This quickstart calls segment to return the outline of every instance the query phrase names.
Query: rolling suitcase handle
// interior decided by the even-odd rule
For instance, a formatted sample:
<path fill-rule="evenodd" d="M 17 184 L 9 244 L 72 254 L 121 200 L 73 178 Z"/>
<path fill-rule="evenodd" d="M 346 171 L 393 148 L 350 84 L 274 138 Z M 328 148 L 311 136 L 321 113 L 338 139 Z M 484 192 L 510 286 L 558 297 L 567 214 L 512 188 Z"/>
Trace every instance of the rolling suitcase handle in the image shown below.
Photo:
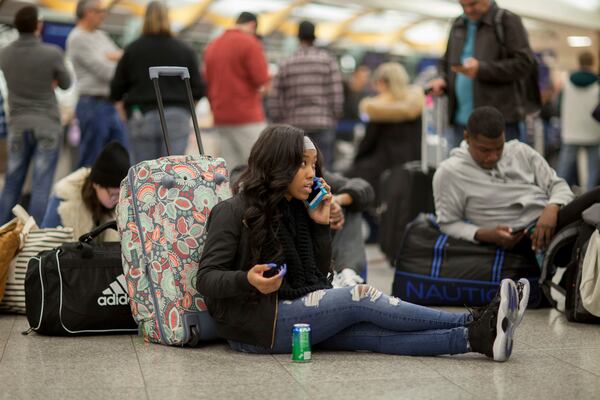
<path fill-rule="evenodd" d="M 443 143 L 444 137 L 444 131 L 447 124 L 446 116 L 447 104 L 447 98 L 444 96 L 432 96 L 433 106 L 433 113 L 432 111 L 435 127 L 435 131 L 437 138 L 436 157 L 435 164 L 436 168 L 443 161 L 444 157 Z M 421 170 L 426 174 L 429 169 L 429 163 L 428 140 L 427 142 L 429 122 L 427 106 L 425 103 L 423 110 L 421 121 L 422 122 L 421 139 Z M 430 91 L 425 89 L 425 95 L 429 97 Z M 425 102 L 427 102 L 427 98 L 426 96 Z"/>
<path fill-rule="evenodd" d="M 159 76 L 174 76 L 179 77 L 185 82 L 187 94 L 189 102 L 190 111 L 200 155 L 204 155 L 204 152 L 200 136 L 200 132 L 197 120 L 192 92 L 191 91 L 189 70 L 185 67 L 165 66 L 149 67 L 149 77 L 153 82 L 157 100 L 161 125 L 167 153 L 167 155 L 171 155 L 168 137 L 168 133 L 161 94 L 158 82 Z"/>

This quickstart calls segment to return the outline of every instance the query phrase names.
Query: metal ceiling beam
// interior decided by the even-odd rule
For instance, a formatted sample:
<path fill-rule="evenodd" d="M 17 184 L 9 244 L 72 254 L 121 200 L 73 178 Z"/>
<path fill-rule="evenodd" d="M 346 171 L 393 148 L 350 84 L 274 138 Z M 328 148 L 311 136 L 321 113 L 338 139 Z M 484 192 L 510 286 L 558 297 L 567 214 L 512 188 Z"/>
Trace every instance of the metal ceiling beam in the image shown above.
<path fill-rule="evenodd" d="M 75 11 L 76 5 L 76 1 L 72 0 L 39 0 L 40 5 L 56 11 L 62 12 L 73 15 Z"/>
<path fill-rule="evenodd" d="M 123 0 L 110 0 L 106 6 L 107 11 L 109 11 L 113 8 L 119 3 Z"/>
<path fill-rule="evenodd" d="M 497 0 L 499 5 L 521 16 L 558 23 L 573 27 L 600 30 L 600 9 L 588 10 L 569 5 L 563 0 Z M 423 0 L 419 1 L 409 0 L 352 0 L 353 4 L 362 5 L 375 8 L 412 12 L 438 19 L 448 19 L 457 17 L 462 11 L 458 1 L 452 2 L 441 0 Z M 348 0 L 320 0 L 321 3 L 342 6 L 348 4 Z"/>
<path fill-rule="evenodd" d="M 171 21 L 179 23 L 183 27 L 178 31 L 182 33 L 190 28 L 206 15 L 207 11 L 214 1 L 215 0 L 202 0 L 197 3 L 186 6 L 170 9 L 170 15 Z"/>
<path fill-rule="evenodd" d="M 316 28 L 317 32 L 317 37 L 327 41 L 333 43 L 342 38 L 346 35 L 349 31 L 350 26 L 357 20 L 362 17 L 373 13 L 377 11 L 373 9 L 365 9 L 340 22 L 334 23 L 329 24 L 319 23 Z"/>
<path fill-rule="evenodd" d="M 112 0 L 113 2 L 112 7 L 118 6 L 127 9 L 133 15 L 140 17 L 144 15 L 146 9 L 145 4 L 140 3 L 133 0 Z"/>
<path fill-rule="evenodd" d="M 259 15 L 258 33 L 263 36 L 266 36 L 272 33 L 280 27 L 286 20 L 290 16 L 294 9 L 300 7 L 309 2 L 309 0 L 293 0 L 289 5 L 278 11 L 272 13 L 268 13 Z"/>
<path fill-rule="evenodd" d="M 404 43 L 413 48 L 419 47 L 417 46 L 419 45 L 409 40 L 405 36 L 406 32 L 412 28 L 426 21 L 430 20 L 430 18 L 424 17 L 416 20 L 400 28 L 394 32 L 390 33 L 387 41 L 390 46 L 392 46 L 399 41 Z"/>

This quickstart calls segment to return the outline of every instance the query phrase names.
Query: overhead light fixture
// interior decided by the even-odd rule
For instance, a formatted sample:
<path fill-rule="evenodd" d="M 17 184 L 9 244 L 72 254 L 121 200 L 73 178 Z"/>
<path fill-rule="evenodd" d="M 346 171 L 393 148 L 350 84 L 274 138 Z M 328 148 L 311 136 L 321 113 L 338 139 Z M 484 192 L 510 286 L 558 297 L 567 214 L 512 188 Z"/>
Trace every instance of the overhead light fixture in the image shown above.
<path fill-rule="evenodd" d="M 588 36 L 569 36 L 567 39 L 568 43 L 570 47 L 588 47 L 592 45 L 592 39 Z"/>

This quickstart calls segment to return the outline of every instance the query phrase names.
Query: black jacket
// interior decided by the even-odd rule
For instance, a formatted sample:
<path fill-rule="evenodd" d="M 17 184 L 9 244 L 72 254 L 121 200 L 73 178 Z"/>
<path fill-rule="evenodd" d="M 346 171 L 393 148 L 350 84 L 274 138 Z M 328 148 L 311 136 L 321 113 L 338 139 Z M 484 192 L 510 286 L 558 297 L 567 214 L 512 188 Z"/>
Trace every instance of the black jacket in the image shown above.
<path fill-rule="evenodd" d="M 353 200 L 352 204 L 347 207 L 347 210 L 353 212 L 362 212 L 372 205 L 375 197 L 373 188 L 366 180 L 359 178 L 348 178 L 339 173 L 328 171 L 323 171 L 323 177 L 331 187 L 331 190 L 334 195 L 345 193 L 349 194 Z"/>
<path fill-rule="evenodd" d="M 421 118 L 415 120 L 400 122 L 369 122 L 364 137 L 357 150 L 353 167 L 348 171 L 348 176 L 363 178 L 371 185 L 375 192 L 377 205 L 380 201 L 381 192 L 380 183 L 382 173 L 386 170 L 413 160 L 419 160 L 421 156 Z"/>
<path fill-rule="evenodd" d="M 205 88 L 200 76 L 198 59 L 192 48 L 184 42 L 175 38 L 162 35 L 144 35 L 125 48 L 124 53 L 116 68 L 115 74 L 111 82 L 111 100 L 116 101 L 124 100 L 127 112 L 131 114 L 131 107 L 135 105 L 139 106 L 141 111 L 145 112 L 158 108 L 153 83 L 149 78 L 148 68 L 152 66 L 180 66 L 188 68 L 190 75 L 190 83 L 193 97 L 196 101 L 205 96 Z M 183 81 L 177 77 L 160 77 L 159 82 L 161 93 L 165 106 L 179 106 L 189 109 L 188 100 Z"/>
<path fill-rule="evenodd" d="M 494 16 L 498 9 L 497 4 L 493 3 L 487 13 L 483 16 L 477 29 L 474 53 L 473 57 L 479 61 L 479 70 L 473 85 L 474 107 L 487 106 L 492 106 L 500 110 L 507 122 L 515 122 L 523 120 L 525 116 L 523 101 L 519 96 L 518 81 L 528 76 L 531 72 L 534 65 L 534 56 L 529 44 L 527 34 L 520 17 L 506 10 L 502 18 L 506 54 L 504 58 L 502 46 L 499 42 L 494 25 Z M 466 37 L 466 26 L 465 19 L 461 16 L 454 21 L 450 33 L 446 53 L 440 60 L 438 71 L 441 77 L 446 80 L 449 99 L 449 117 L 453 120 L 456 107 L 455 84 L 455 73 L 451 71 L 452 64 L 460 61 L 460 57 Z"/>
<path fill-rule="evenodd" d="M 253 267 L 250 263 L 250 243 L 249 230 L 242 218 L 246 208 L 242 195 L 237 195 L 232 198 L 217 204 L 212 210 L 206 226 L 207 235 L 197 277 L 197 290 L 204 295 L 209 312 L 216 322 L 219 335 L 224 338 L 258 346 L 272 347 L 273 343 L 277 316 L 278 292 L 267 295 L 263 295 L 248 282 L 247 271 Z M 311 230 L 313 237 L 315 259 L 317 267 L 326 275 L 331 271 L 331 240 L 329 226 L 312 223 Z"/>

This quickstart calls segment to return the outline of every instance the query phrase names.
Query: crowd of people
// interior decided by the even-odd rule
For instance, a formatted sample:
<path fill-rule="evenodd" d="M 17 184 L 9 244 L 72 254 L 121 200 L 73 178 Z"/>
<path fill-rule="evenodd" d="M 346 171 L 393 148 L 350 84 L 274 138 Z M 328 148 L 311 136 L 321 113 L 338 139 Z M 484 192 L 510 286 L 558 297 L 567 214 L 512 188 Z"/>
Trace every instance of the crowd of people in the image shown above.
<path fill-rule="evenodd" d="M 395 354 L 429 355 L 479 352 L 502 362 L 511 356 L 513 332 L 522 320 L 528 297 L 528 282 L 503 281 L 491 305 L 471 312 L 449 313 L 409 304 L 364 284 L 366 263 L 361 213 L 377 205 L 382 172 L 420 157 L 424 88 L 411 84 L 409 74 L 400 63 L 386 61 L 372 70 L 361 65 L 345 83 L 334 55 L 316 45 L 315 24 L 305 20 L 298 25 L 299 49 L 279 63 L 278 72 L 271 77 L 262 43 L 257 35 L 258 16 L 247 11 L 240 14 L 234 25 L 207 45 L 201 60 L 193 49 L 172 34 L 166 3 L 152 0 L 147 7 L 141 36 L 121 51 L 101 28 L 106 12 L 100 0 L 79 0 L 76 10 L 77 23 L 67 39 L 66 54 L 73 63 L 75 76 L 69 76 L 61 49 L 40 42 L 41 23 L 36 6 L 25 6 L 14 16 L 19 38 L 0 53 L 0 66 L 7 80 L 9 106 L 8 167 L 0 204 L 0 223 L 7 222 L 20 197 L 29 164 L 33 165 L 33 188 L 28 212 L 44 227 L 72 226 L 78 236 L 113 218 L 121 181 L 132 164 L 166 155 L 152 81 L 148 79 L 148 67 L 160 65 L 187 66 L 194 101 L 207 96 L 218 134 L 220 154 L 229 165 L 234 196 L 214 207 L 207 225 L 208 235 L 199 267 L 197 284 L 220 331 L 234 350 L 258 353 L 290 352 L 289 330 L 298 320 L 314 325 L 313 343 L 324 349 L 365 350 Z M 520 17 L 488 0 L 458 0 L 465 12 L 452 23 L 447 49 L 439 64 L 437 78 L 426 84 L 434 96 L 449 96 L 450 154 L 434 173 L 433 188 L 437 219 L 441 230 L 450 236 L 477 243 L 490 243 L 520 252 L 543 252 L 558 229 L 577 219 L 585 208 L 600 200 L 597 184 L 600 124 L 591 118 L 591 110 L 599 102 L 598 76 L 593 72 L 594 58 L 586 52 L 579 59 L 580 68 L 565 83 L 562 100 L 564 146 L 561 150 L 559 176 L 542 156 L 524 142 L 524 119 L 537 98 L 528 92 L 537 64 Z M 75 79 L 79 96 L 76 113 L 81 133 L 76 170 L 51 188 L 63 136 L 54 87 L 68 88 Z M 173 154 L 185 154 L 190 130 L 187 97 L 182 80 L 170 77 L 160 84 Z M 347 177 L 333 170 L 337 130 L 348 139 L 359 119 L 367 125 Z M 588 192 L 576 199 L 568 183 L 579 147 L 588 150 Z M 328 193 L 316 209 L 308 213 L 304 204 L 317 177 Z M 287 264 L 287 275 L 265 276 L 271 264 Z"/>

